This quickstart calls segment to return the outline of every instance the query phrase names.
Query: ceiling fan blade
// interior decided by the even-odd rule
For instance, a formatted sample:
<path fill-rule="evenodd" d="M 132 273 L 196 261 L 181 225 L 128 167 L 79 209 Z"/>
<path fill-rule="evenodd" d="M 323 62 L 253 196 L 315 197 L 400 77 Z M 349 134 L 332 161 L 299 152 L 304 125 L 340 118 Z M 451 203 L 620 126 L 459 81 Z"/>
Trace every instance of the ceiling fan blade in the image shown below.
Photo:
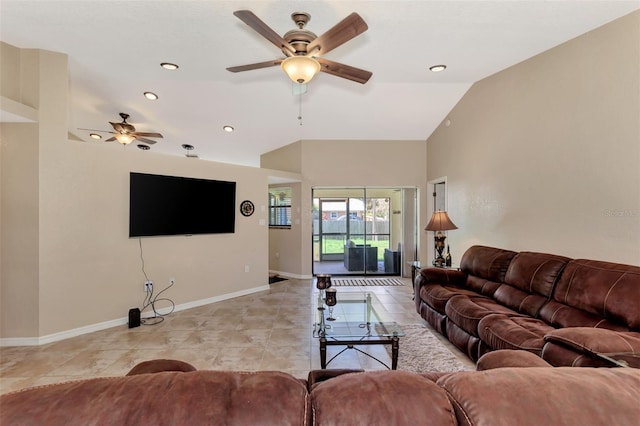
<path fill-rule="evenodd" d="M 148 137 L 159 138 L 163 138 L 163 135 L 159 133 L 149 132 L 134 132 L 132 135 L 132 136 L 136 136 L 139 140 L 139 137 Z"/>
<path fill-rule="evenodd" d="M 232 13 L 238 18 L 281 50 L 286 56 L 291 56 L 295 53 L 295 49 L 283 38 L 267 25 L 251 11 L 247 10 L 239 10 Z"/>
<path fill-rule="evenodd" d="M 239 72 L 270 67 L 272 66 L 276 66 L 281 64 L 283 60 L 281 59 L 274 60 L 257 63 L 245 65 L 226 68 L 229 72 Z"/>
<path fill-rule="evenodd" d="M 333 27 L 312 41 L 307 47 L 308 54 L 315 55 L 323 55 L 350 40 L 354 38 L 368 29 L 366 22 L 356 13 L 354 12 L 341 21 Z"/>
<path fill-rule="evenodd" d="M 116 137 L 112 137 L 110 138 L 105 140 L 105 142 L 109 142 L 117 140 L 116 139 Z"/>
<path fill-rule="evenodd" d="M 151 145 L 156 143 L 156 141 L 142 137 L 136 137 L 135 141 L 140 142 Z"/>
<path fill-rule="evenodd" d="M 333 61 L 328 60 L 324 58 L 316 58 L 321 65 L 321 71 L 330 74 L 360 83 L 364 84 L 371 78 L 372 74 L 371 72 Z"/>

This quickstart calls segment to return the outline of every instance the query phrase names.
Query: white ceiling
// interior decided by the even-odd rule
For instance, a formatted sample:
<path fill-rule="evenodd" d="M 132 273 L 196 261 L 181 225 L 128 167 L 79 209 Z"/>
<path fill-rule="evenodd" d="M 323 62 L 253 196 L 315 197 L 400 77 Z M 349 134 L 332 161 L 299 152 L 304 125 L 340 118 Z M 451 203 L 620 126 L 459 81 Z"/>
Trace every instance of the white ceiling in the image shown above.
<path fill-rule="evenodd" d="M 165 135 L 151 150 L 172 155 L 185 155 L 182 144 L 191 144 L 201 159 L 258 167 L 260 154 L 302 139 L 379 140 L 425 140 L 474 82 L 640 8 L 640 0 L 488 1 L 186 1 L 44 0 L 38 1 L 0 0 L 0 40 L 21 48 L 38 48 L 69 54 L 70 77 L 69 131 L 89 143 L 98 143 L 77 128 L 110 129 L 108 121 L 119 121 L 118 112 L 127 112 L 138 131 L 156 131 Z M 292 95 L 292 84 L 278 66 L 233 74 L 224 68 L 283 57 L 280 51 L 231 14 L 236 10 L 249 9 L 281 35 L 295 27 L 290 13 L 303 10 L 312 16 L 307 28 L 319 36 L 353 11 L 359 13 L 369 26 L 368 31 L 327 54 L 325 58 L 374 72 L 371 80 L 363 85 L 322 73 L 313 79 L 302 98 Z M 181 67 L 176 71 L 165 71 L 158 64 L 172 61 Z M 447 64 L 447 71 L 432 74 L 427 68 L 435 64 Z M 159 95 L 157 102 L 144 99 L 143 91 L 153 91 Z M 225 133 L 221 128 L 227 124 L 235 127 L 235 133 Z M 302 107 L 302 127 L 297 118 Z M 133 143 L 126 149 L 137 149 Z"/>

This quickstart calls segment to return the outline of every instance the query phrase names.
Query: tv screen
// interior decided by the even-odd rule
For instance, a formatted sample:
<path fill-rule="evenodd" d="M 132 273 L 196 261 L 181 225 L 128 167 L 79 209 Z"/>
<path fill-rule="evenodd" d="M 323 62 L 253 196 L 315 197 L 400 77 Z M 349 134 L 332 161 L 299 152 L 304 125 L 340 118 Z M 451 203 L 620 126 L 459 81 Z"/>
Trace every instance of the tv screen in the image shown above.
<path fill-rule="evenodd" d="M 130 198 L 129 237 L 226 233 L 235 233 L 235 203 L 236 183 L 232 182 L 130 172 Z"/>

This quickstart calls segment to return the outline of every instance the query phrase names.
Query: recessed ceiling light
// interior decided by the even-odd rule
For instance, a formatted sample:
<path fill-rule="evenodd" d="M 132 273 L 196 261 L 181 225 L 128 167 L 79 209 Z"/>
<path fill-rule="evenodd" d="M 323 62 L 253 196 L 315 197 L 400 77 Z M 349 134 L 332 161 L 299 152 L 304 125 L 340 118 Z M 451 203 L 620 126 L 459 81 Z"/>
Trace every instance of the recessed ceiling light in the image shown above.
<path fill-rule="evenodd" d="M 430 67 L 429 69 L 433 72 L 439 72 L 443 71 L 447 68 L 446 65 L 442 65 L 443 64 L 439 65 L 435 65 Z"/>
<path fill-rule="evenodd" d="M 94 139 L 102 139 L 102 136 L 96 133 L 90 133 L 90 137 Z"/>
<path fill-rule="evenodd" d="M 180 67 L 176 64 L 165 62 L 164 62 L 160 64 L 164 69 L 171 70 L 175 70 L 179 68 Z"/>
<path fill-rule="evenodd" d="M 193 146 L 189 144 L 181 144 L 182 148 L 189 151 L 194 149 L 194 146 Z"/>
<path fill-rule="evenodd" d="M 150 150 L 150 147 L 147 145 L 142 144 L 138 144 L 137 147 L 142 150 Z"/>
<path fill-rule="evenodd" d="M 151 92 L 144 92 L 145 99 L 146 98 L 150 100 L 157 100 L 158 98 L 158 97 L 155 93 Z"/>
<path fill-rule="evenodd" d="M 223 130 L 226 132 L 230 133 L 234 131 L 234 127 L 228 125 L 224 125 L 226 126 L 223 126 Z"/>

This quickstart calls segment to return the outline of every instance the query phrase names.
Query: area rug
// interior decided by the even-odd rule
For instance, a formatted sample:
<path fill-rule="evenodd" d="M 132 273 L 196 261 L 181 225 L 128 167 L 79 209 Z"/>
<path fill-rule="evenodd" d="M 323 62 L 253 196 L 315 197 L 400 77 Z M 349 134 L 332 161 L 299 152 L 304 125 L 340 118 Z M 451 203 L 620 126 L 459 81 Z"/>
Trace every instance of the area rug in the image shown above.
<path fill-rule="evenodd" d="M 381 278 L 332 278 L 331 282 L 333 286 L 400 286 L 404 285 L 402 281 L 396 278 L 379 277 Z"/>
<path fill-rule="evenodd" d="M 433 371 L 440 372 L 471 371 L 475 368 L 466 365 L 460 360 L 426 327 L 420 324 L 414 324 L 401 326 L 406 335 L 400 339 L 398 365 L 397 370 L 416 372 L 426 372 Z M 391 350 L 390 346 L 385 346 L 388 351 L 390 356 Z"/>

